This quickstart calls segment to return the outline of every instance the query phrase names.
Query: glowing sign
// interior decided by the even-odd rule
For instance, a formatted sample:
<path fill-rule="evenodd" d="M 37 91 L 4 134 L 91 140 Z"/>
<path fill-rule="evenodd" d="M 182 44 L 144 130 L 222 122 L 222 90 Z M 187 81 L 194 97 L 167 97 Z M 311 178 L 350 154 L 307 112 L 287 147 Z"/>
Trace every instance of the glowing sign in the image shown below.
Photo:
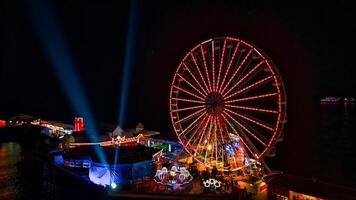
<path fill-rule="evenodd" d="M 74 122 L 74 131 L 80 131 L 84 130 L 84 122 L 83 117 L 75 117 Z"/>

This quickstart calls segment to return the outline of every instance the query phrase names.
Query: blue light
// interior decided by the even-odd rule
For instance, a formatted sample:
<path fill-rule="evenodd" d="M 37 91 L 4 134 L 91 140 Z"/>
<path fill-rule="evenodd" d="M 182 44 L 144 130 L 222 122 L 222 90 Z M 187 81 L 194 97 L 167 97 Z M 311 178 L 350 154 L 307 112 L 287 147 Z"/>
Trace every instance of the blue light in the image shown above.
<path fill-rule="evenodd" d="M 132 63 L 135 43 L 135 37 L 137 29 L 137 25 L 139 16 L 138 17 L 140 6 L 138 0 L 132 0 L 131 3 L 130 13 L 129 17 L 128 28 L 126 39 L 125 55 L 124 57 L 123 70 L 121 80 L 121 89 L 119 109 L 119 115 L 118 120 L 119 126 L 123 127 L 125 122 L 126 107 L 127 101 L 127 92 L 130 79 L 130 72 L 132 67 Z"/>
<path fill-rule="evenodd" d="M 86 121 L 86 128 L 89 135 L 89 139 L 93 142 L 99 141 L 97 134 L 97 130 L 94 123 L 95 122 L 80 83 L 78 74 L 75 69 L 75 65 L 66 42 L 61 31 L 59 22 L 56 15 L 56 11 L 51 4 L 51 1 L 41 0 L 35 1 L 26 1 L 27 3 L 26 7 L 30 18 L 30 20 L 34 27 L 43 49 L 47 55 L 53 69 L 67 98 L 70 102 L 77 115 L 83 116 Z M 105 155 L 100 147 L 96 146 L 95 150 L 99 158 L 102 162 L 106 162 Z"/>
<path fill-rule="evenodd" d="M 118 158 L 118 155 L 119 149 L 118 145 L 115 145 L 114 161 L 114 172 L 116 170 L 116 166 Z"/>

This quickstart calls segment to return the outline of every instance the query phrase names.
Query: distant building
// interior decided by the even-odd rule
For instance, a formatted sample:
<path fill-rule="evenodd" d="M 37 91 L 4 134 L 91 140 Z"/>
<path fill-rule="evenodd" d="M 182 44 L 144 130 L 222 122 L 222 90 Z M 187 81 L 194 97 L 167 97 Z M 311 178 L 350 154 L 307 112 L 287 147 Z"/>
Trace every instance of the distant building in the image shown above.
<path fill-rule="evenodd" d="M 30 115 L 22 114 L 22 113 L 18 115 L 10 118 L 6 121 L 8 121 L 8 125 L 11 126 L 17 126 L 25 124 L 29 124 L 39 119 L 35 117 Z"/>
<path fill-rule="evenodd" d="M 136 127 L 136 132 L 137 134 L 142 132 L 144 129 L 144 125 L 140 122 L 139 122 Z"/>

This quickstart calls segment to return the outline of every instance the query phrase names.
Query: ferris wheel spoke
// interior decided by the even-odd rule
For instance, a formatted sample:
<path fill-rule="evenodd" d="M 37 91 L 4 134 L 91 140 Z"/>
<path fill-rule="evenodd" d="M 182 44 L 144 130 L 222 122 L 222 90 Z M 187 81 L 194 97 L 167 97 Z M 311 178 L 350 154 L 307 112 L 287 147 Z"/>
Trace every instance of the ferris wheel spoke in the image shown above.
<path fill-rule="evenodd" d="M 212 68 L 212 91 L 215 92 L 215 59 L 214 40 L 212 40 L 212 60 L 211 64 Z"/>
<path fill-rule="evenodd" d="M 202 136 L 205 136 L 205 132 L 210 122 L 211 118 L 211 116 L 208 116 L 208 117 L 207 121 L 204 125 L 203 131 L 200 132 L 200 138 L 195 150 L 196 152 L 200 146 L 201 142 L 204 137 Z M 196 143 L 193 143 L 193 147 L 194 145 Z M 196 141 L 198 141 L 197 139 Z"/>
<path fill-rule="evenodd" d="M 171 112 L 179 112 L 183 111 L 192 110 L 205 107 L 205 105 L 198 105 L 200 106 L 195 106 L 182 108 L 171 110 Z"/>
<path fill-rule="evenodd" d="M 269 139 L 268 139 L 257 131 L 257 130 L 250 125 L 244 120 L 240 118 L 235 119 L 238 121 L 240 121 L 240 123 L 253 133 L 254 133 L 254 135 L 264 142 L 266 144 L 268 144 Z"/>
<path fill-rule="evenodd" d="M 245 141 L 245 140 L 250 142 L 249 143 L 252 146 L 254 146 L 251 141 L 249 141 L 248 137 L 241 131 L 240 134 L 237 132 L 235 128 L 229 121 L 225 116 L 223 113 L 223 118 L 230 127 L 232 130 L 237 136 L 241 136 L 240 139 L 244 145 L 244 148 L 245 146 L 253 157 L 254 155 L 254 157 L 258 156 L 257 151 L 256 152 L 253 152 L 250 148 Z M 257 148 L 255 149 L 257 150 Z M 245 138 L 242 138 L 243 137 Z"/>
<path fill-rule="evenodd" d="M 208 116 L 205 112 L 204 117 L 199 123 L 199 124 L 194 132 L 195 133 L 192 133 L 189 137 L 189 138 L 186 143 L 186 144 L 190 144 L 188 145 L 192 146 L 190 143 L 193 137 L 197 135 L 197 133 L 200 134 L 197 132 L 200 132 L 200 129 L 207 123 L 203 123 L 207 120 L 205 119 L 209 119 L 209 114 Z"/>
<path fill-rule="evenodd" d="M 223 95 L 226 95 L 230 93 L 230 92 L 238 86 L 239 86 L 239 84 L 243 81 L 254 72 L 255 72 L 257 68 L 261 66 L 265 61 L 263 60 L 260 62 L 253 68 L 247 73 L 237 82 Z"/>
<path fill-rule="evenodd" d="M 197 70 L 199 74 L 201 79 L 203 82 L 203 83 L 205 86 L 208 92 L 210 92 L 212 91 L 208 89 L 210 88 L 208 87 L 204 78 L 198 65 L 194 56 L 192 52 L 190 54 Z"/>
<path fill-rule="evenodd" d="M 177 124 L 183 122 L 193 117 L 194 117 L 200 113 L 204 111 L 204 113 L 205 111 L 206 113 L 205 108 L 203 108 L 199 110 L 194 112 L 194 113 L 191 114 L 181 119 L 174 123 Z"/>
<path fill-rule="evenodd" d="M 235 134 L 239 137 L 245 146 L 249 149 L 250 153 L 253 152 L 253 156 L 256 158 L 259 154 L 260 156 L 260 151 L 258 149 L 254 144 L 249 138 L 242 128 L 239 125 L 239 132 L 238 132 L 234 129 L 235 130 Z M 227 113 L 223 113 L 231 119 L 236 121 L 232 116 Z M 230 122 L 229 125 L 232 127 L 230 128 L 234 128 Z"/>
<path fill-rule="evenodd" d="M 226 78 L 229 71 L 231 67 L 233 61 L 236 55 L 236 53 L 238 49 L 241 42 L 238 42 L 234 50 L 231 60 L 229 61 L 227 69 L 223 77 L 223 79 L 220 87 L 218 91 L 218 93 L 220 93 L 224 83 L 225 83 Z"/>
<path fill-rule="evenodd" d="M 249 130 L 242 124 L 232 117 L 232 116 L 225 112 L 226 115 L 234 121 L 235 124 L 236 122 L 236 124 L 250 135 L 264 146 L 266 147 L 268 145 L 264 142 L 253 133 Z M 246 136 L 247 138 L 247 135 Z"/>
<path fill-rule="evenodd" d="M 200 45 L 200 50 L 203 60 L 205 72 L 206 73 L 207 79 L 209 86 L 209 92 L 212 92 L 212 89 L 210 81 L 210 77 L 208 72 L 206 60 L 204 52 L 203 47 L 204 46 Z"/>
<path fill-rule="evenodd" d="M 221 92 L 223 95 L 224 93 L 224 92 L 227 88 L 231 82 L 235 77 L 237 73 L 238 73 L 241 68 L 245 63 L 247 59 L 251 54 L 253 50 L 254 49 L 250 49 L 250 50 L 239 65 L 238 67 L 230 78 L 229 80 Z"/>
<path fill-rule="evenodd" d="M 206 163 L 206 159 L 208 154 L 209 149 L 209 145 L 212 145 L 210 139 L 211 141 L 211 134 L 213 126 L 213 120 L 211 119 L 210 121 L 208 135 L 207 143 L 205 147 L 205 152 L 204 163 Z M 213 147 L 212 148 L 213 150 Z"/>
<path fill-rule="evenodd" d="M 242 118 L 253 123 L 269 130 L 273 132 L 276 130 L 270 126 L 272 125 L 269 125 L 264 122 L 259 122 L 261 121 L 253 118 L 253 117 L 246 114 L 241 114 L 233 111 L 227 108 L 224 109 L 230 113 L 234 114 L 234 115 Z"/>
<path fill-rule="evenodd" d="M 225 140 L 222 134 L 223 134 L 222 132 L 222 128 L 220 120 L 222 119 L 220 118 L 217 119 L 217 124 L 219 135 L 221 139 L 220 141 L 221 145 L 221 149 L 222 147 L 224 150 L 225 146 Z M 224 152 L 226 152 L 222 150 L 221 154 L 222 154 L 221 160 L 224 164 Z M 235 163 L 236 165 L 236 162 Z"/>
<path fill-rule="evenodd" d="M 215 89 L 215 91 L 218 91 L 220 79 L 222 67 L 223 62 L 224 58 L 225 51 L 226 45 L 227 40 L 225 38 L 224 41 L 222 53 L 220 57 L 220 61 L 218 74 L 217 81 Z"/>
<path fill-rule="evenodd" d="M 231 144 L 232 142 L 233 144 L 234 140 L 231 135 L 228 127 L 231 127 L 231 124 L 228 123 L 224 123 L 224 128 L 228 136 L 230 143 L 230 145 L 233 145 Z M 236 161 L 236 155 L 238 155 L 239 154 L 238 149 L 234 148 L 232 148 L 234 155 L 232 157 L 234 161 L 236 167 L 238 167 L 239 166 Z M 223 115 L 222 114 L 222 119 L 225 121 L 228 119 Z M 252 155 L 253 153 L 248 147 L 247 148 L 251 154 Z M 232 130 L 232 132 L 233 132 L 237 135 L 238 135 L 236 131 Z M 246 144 L 244 143 L 243 143 L 244 145 Z"/>
<path fill-rule="evenodd" d="M 266 109 L 258 108 L 243 106 L 239 106 L 227 104 L 225 106 L 229 107 L 234 108 L 245 110 L 249 110 L 258 112 L 271 113 L 276 113 L 274 114 L 278 113 L 278 111 Z"/>
<path fill-rule="evenodd" d="M 183 80 L 196 91 L 204 97 L 207 95 L 204 94 L 199 90 L 192 84 L 181 75 L 178 73 L 176 74 Z"/>
<path fill-rule="evenodd" d="M 251 100 L 264 98 L 273 96 L 277 96 L 279 94 L 277 93 L 267 93 L 269 94 L 265 94 L 252 96 L 242 98 L 231 100 L 224 102 L 227 104 L 236 102 L 247 101 Z"/>
<path fill-rule="evenodd" d="M 222 120 L 220 118 L 216 121 L 219 123 L 217 123 L 219 130 L 220 135 L 222 143 L 225 144 L 225 140 L 222 134 L 222 128 L 220 120 Z"/>
<path fill-rule="evenodd" d="M 216 118 L 214 118 L 214 135 L 213 150 L 215 145 L 215 155 L 216 165 L 218 162 L 218 147 L 217 132 L 217 127 Z"/>
<path fill-rule="evenodd" d="M 194 100 L 182 98 L 178 98 L 172 97 L 172 100 L 180 101 L 185 102 L 194 103 L 205 104 L 205 102 L 204 101 Z"/>
<path fill-rule="evenodd" d="M 206 96 L 207 94 L 206 88 L 205 90 L 197 79 L 196 77 L 185 63 L 183 62 L 182 64 L 184 65 L 184 69 L 186 69 L 193 78 L 194 80 L 198 85 L 201 89 Z"/>
<path fill-rule="evenodd" d="M 178 136 L 180 136 L 186 133 L 187 129 L 188 131 L 189 129 L 190 128 L 194 125 L 196 125 L 196 122 L 207 113 L 205 112 L 202 113 L 204 114 L 201 114 L 191 123 L 180 133 L 179 134 Z"/>
<path fill-rule="evenodd" d="M 235 165 L 235 167 L 238 167 L 239 166 L 236 161 L 236 155 L 238 155 L 237 149 L 236 148 L 232 148 L 233 154 L 232 156 L 229 156 L 233 158 Z M 230 134 L 230 131 L 229 131 L 227 126 L 225 122 L 224 125 L 223 129 L 225 129 L 225 131 L 228 136 L 230 143 L 234 141 L 233 140 L 233 139 Z M 232 144 L 228 144 L 230 145 Z"/>
<path fill-rule="evenodd" d="M 179 90 L 188 94 L 196 98 L 204 101 L 205 99 L 200 96 L 197 95 L 189 91 L 175 85 L 172 87 L 174 87 Z"/>
<path fill-rule="evenodd" d="M 244 88 L 237 91 L 227 96 L 225 96 L 223 95 L 226 100 L 230 99 L 230 98 L 235 96 L 239 94 L 241 94 L 255 88 L 256 87 L 263 85 L 269 81 L 273 78 L 272 74 L 271 76 L 269 76 L 252 84 L 248 85 L 250 86 L 244 87 Z"/>

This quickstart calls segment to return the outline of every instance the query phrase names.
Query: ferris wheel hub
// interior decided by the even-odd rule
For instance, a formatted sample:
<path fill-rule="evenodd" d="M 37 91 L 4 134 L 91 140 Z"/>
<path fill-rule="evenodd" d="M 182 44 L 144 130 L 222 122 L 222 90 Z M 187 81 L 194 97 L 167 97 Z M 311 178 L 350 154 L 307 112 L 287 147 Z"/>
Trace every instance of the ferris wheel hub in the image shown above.
<path fill-rule="evenodd" d="M 213 93 L 208 94 L 205 100 L 205 106 L 207 113 L 211 115 L 217 117 L 215 116 L 220 116 L 224 109 L 225 103 L 225 101 L 222 95 L 216 92 L 211 92 Z"/>

